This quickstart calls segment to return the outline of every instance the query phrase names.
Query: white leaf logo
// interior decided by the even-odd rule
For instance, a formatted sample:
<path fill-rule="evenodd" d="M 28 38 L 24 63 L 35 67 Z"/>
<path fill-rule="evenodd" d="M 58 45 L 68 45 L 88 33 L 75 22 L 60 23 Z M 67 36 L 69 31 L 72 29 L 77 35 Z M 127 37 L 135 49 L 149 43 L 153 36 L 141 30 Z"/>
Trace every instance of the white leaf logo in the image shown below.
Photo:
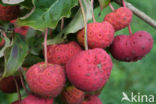
<path fill-rule="evenodd" d="M 131 102 L 126 93 L 125 92 L 121 93 L 123 94 L 123 98 L 122 98 L 121 102 L 125 100 Z"/>

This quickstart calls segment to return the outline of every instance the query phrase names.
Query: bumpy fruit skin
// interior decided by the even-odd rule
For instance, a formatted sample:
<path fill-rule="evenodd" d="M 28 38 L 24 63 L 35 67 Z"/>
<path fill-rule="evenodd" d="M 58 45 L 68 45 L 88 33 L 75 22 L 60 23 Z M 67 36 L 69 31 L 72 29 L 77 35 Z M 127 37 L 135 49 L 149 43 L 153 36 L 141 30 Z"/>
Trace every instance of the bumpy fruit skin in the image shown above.
<path fill-rule="evenodd" d="M 73 86 L 68 86 L 70 87 L 65 88 L 65 91 L 64 89 L 62 96 L 63 94 L 63 98 L 65 102 L 65 104 L 79 104 L 83 101 L 85 93 L 82 91 Z"/>
<path fill-rule="evenodd" d="M 139 31 L 134 34 L 132 35 L 122 35 L 116 36 L 113 43 L 110 48 L 110 51 L 113 57 L 118 60 L 123 61 L 129 62 L 134 61 L 136 61 L 142 59 L 145 55 L 149 53 L 153 46 L 153 39 L 152 37 L 148 32 L 144 31 Z"/>
<path fill-rule="evenodd" d="M 4 92 L 5 93 L 13 93 L 17 92 L 16 87 L 15 80 L 14 82 L 13 76 L 8 76 L 10 77 L 4 78 L 1 80 L 0 81 L 0 90 Z M 20 77 L 19 76 L 15 76 L 15 78 L 18 84 L 19 88 L 23 87 L 22 86 L 20 79 Z"/>
<path fill-rule="evenodd" d="M 114 37 L 114 31 L 115 31 L 113 27 L 109 22 L 105 22 L 101 23 L 95 22 L 96 23 L 91 23 L 87 24 L 87 30 L 88 40 L 88 44 L 89 48 L 105 48 L 109 46 L 112 42 Z M 84 27 L 82 30 L 78 32 L 77 37 L 78 42 L 83 46 L 84 46 Z"/>
<path fill-rule="evenodd" d="M 19 6 L 4 6 L 0 5 L 0 20 L 5 21 L 9 21 L 15 19 L 19 16 L 20 10 Z"/>
<path fill-rule="evenodd" d="M 28 26 L 24 26 L 18 27 L 16 24 L 16 20 L 12 20 L 11 22 L 10 20 L 10 23 L 14 24 L 15 27 L 14 30 L 15 33 L 18 33 L 24 36 L 26 36 L 28 32 L 29 28 Z"/>
<path fill-rule="evenodd" d="M 81 90 L 86 91 L 96 91 L 102 88 L 105 84 L 109 78 L 112 68 L 112 61 L 110 57 L 106 52 L 106 51 L 100 48 L 94 48 L 96 49 L 92 49 L 85 51 L 83 51 L 71 59 L 66 65 L 66 70 L 67 76 L 71 83 L 75 86 Z"/>
<path fill-rule="evenodd" d="M 42 98 L 32 95 L 29 95 L 21 101 L 22 103 L 23 104 L 53 104 L 53 99 L 52 98 L 48 99 Z M 11 104 L 20 104 L 20 102 L 18 101 L 16 101 Z"/>
<path fill-rule="evenodd" d="M 81 52 L 82 51 L 81 47 L 75 42 L 73 41 L 71 42 L 70 42 L 66 44 L 59 44 L 49 45 L 47 49 L 48 62 L 54 64 L 59 64 L 64 65 L 74 56 Z"/>
<path fill-rule="evenodd" d="M 81 104 L 102 104 L 102 101 L 96 96 L 89 96 L 87 100 L 82 102 Z"/>
<path fill-rule="evenodd" d="M 104 19 L 104 21 L 106 21 L 110 23 L 114 26 L 115 30 L 116 31 L 120 30 L 128 26 L 131 22 L 133 14 L 131 10 L 125 7 L 121 7 L 119 8 L 113 12 L 106 15 Z"/>
<path fill-rule="evenodd" d="M 5 42 L 5 40 L 3 38 L 0 42 L 0 48 L 4 46 Z"/>
<path fill-rule="evenodd" d="M 32 92 L 40 96 L 45 97 L 56 97 L 62 90 L 64 86 L 65 82 L 65 75 L 64 70 L 60 65 L 54 64 L 47 64 L 47 67 L 45 63 L 41 62 L 41 63 L 34 64 L 34 65 L 30 67 L 28 71 L 26 73 L 26 80 Z"/>

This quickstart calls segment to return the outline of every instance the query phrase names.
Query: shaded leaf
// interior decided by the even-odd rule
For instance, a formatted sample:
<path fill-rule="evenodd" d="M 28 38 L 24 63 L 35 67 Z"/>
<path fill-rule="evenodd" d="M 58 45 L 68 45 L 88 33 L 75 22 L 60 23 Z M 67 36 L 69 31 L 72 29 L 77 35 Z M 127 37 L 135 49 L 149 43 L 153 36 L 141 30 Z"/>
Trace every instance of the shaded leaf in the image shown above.
<path fill-rule="evenodd" d="M 112 1 L 110 0 L 98 0 L 100 5 L 101 10 L 103 10 L 106 6 L 107 8 L 108 4 Z"/>
<path fill-rule="evenodd" d="M 29 26 L 35 29 L 39 30 L 43 30 L 48 27 L 51 28 L 55 28 L 59 20 L 63 17 L 69 17 L 71 13 L 70 9 L 78 4 L 78 1 L 76 0 L 33 0 L 33 3 L 35 7 L 35 9 L 29 17 L 23 19 L 19 19 L 18 22 L 19 25 L 28 26 Z"/>
<path fill-rule="evenodd" d="M 4 54 L 5 60 L 5 67 L 4 72 L 2 76 L 2 77 L 6 77 L 11 75 L 15 73 L 22 64 L 24 60 L 24 59 L 26 56 L 28 52 L 28 47 L 25 41 L 21 35 L 17 34 L 16 33 L 14 40 L 13 39 L 13 43 L 12 47 L 6 49 L 5 52 L 5 56 Z"/>

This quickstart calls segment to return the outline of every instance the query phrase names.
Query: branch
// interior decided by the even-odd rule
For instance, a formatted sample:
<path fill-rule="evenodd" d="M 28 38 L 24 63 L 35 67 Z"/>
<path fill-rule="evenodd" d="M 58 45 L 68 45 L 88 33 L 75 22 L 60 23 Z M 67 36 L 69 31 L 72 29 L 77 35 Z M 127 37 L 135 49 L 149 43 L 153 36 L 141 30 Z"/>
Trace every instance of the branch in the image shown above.
<path fill-rule="evenodd" d="M 127 7 L 132 10 L 134 14 L 144 21 L 148 24 L 155 28 L 156 30 L 156 21 L 154 20 L 146 14 L 135 7 L 130 3 L 129 2 L 125 2 L 126 6 Z M 117 4 L 122 5 L 122 0 L 114 0 Z"/>

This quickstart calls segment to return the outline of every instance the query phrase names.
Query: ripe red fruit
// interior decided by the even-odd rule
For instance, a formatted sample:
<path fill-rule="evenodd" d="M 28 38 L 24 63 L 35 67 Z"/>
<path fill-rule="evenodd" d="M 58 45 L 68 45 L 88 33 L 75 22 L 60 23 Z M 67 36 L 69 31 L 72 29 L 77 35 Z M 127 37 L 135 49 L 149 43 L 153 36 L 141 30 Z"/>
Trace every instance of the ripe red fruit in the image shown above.
<path fill-rule="evenodd" d="M 65 82 L 65 75 L 64 70 L 60 65 L 54 64 L 47 64 L 47 65 L 43 62 L 39 63 L 38 63 L 30 67 L 28 71 L 26 73 L 26 80 L 32 92 L 40 96 L 45 97 L 56 97 L 62 90 L 64 86 Z"/>
<path fill-rule="evenodd" d="M 47 49 L 48 62 L 50 63 L 57 64 L 63 64 L 63 65 L 67 63 L 69 60 L 70 59 L 74 56 L 81 52 L 82 50 L 78 44 L 76 42 L 72 41 L 73 42 L 70 42 L 66 44 L 59 44 L 49 45 Z"/>
<path fill-rule="evenodd" d="M 17 92 L 16 87 L 15 80 L 14 82 L 13 76 L 8 76 L 10 77 L 4 78 L 1 80 L 0 81 L 0 90 L 4 92 L 5 93 L 13 93 Z M 15 76 L 15 78 L 18 84 L 19 88 L 23 87 L 22 86 L 21 81 L 19 76 Z"/>
<path fill-rule="evenodd" d="M 18 33 L 24 36 L 26 36 L 29 29 L 29 27 L 28 26 L 24 26 L 18 27 L 16 24 L 16 20 L 12 20 L 12 21 L 9 22 L 13 24 L 14 24 L 15 27 L 14 30 L 15 33 Z"/>
<path fill-rule="evenodd" d="M 119 8 L 113 12 L 106 15 L 104 19 L 104 21 L 106 21 L 112 24 L 114 27 L 116 31 L 120 30 L 128 26 L 131 22 L 133 14 L 131 10 L 125 7 L 121 7 Z"/>
<path fill-rule="evenodd" d="M 66 104 L 79 104 L 83 101 L 84 97 L 84 92 L 80 90 L 73 86 L 70 86 L 66 88 L 65 89 L 63 92 L 63 99 L 64 99 Z"/>
<path fill-rule="evenodd" d="M 81 103 L 82 104 L 102 104 L 102 101 L 96 96 L 89 96 L 86 100 Z"/>
<path fill-rule="evenodd" d="M 21 101 L 22 103 L 23 104 L 53 104 L 53 99 L 52 98 L 48 99 L 42 98 L 32 95 L 29 95 Z M 20 102 L 18 101 L 16 101 L 11 104 L 20 104 Z"/>
<path fill-rule="evenodd" d="M 153 46 L 153 39 L 152 37 L 148 32 L 144 31 L 139 31 L 134 34 L 132 35 L 122 35 L 116 36 L 113 43 L 110 48 L 110 51 L 113 57 L 118 60 L 123 61 L 128 61 L 126 62 L 132 61 L 136 61 L 141 59 L 148 53 L 149 53 Z"/>
<path fill-rule="evenodd" d="M 89 48 L 105 48 L 109 46 L 112 42 L 114 37 L 114 29 L 112 25 L 108 22 L 106 22 L 100 23 L 97 22 L 88 24 L 87 23 L 88 43 Z M 78 31 L 77 38 L 78 42 L 83 46 L 84 46 L 84 27 L 79 33 Z"/>
<path fill-rule="evenodd" d="M 5 21 L 9 21 L 15 19 L 19 16 L 20 10 L 19 6 L 4 6 L 0 5 L 0 20 Z"/>
<path fill-rule="evenodd" d="M 5 40 L 1 38 L 0 41 L 0 47 L 3 47 L 5 43 Z"/>
<path fill-rule="evenodd" d="M 96 49 L 86 50 L 88 51 L 83 51 L 71 59 L 66 65 L 66 70 L 67 76 L 71 83 L 78 88 L 84 91 L 95 91 L 101 89 L 105 84 L 109 78 L 111 72 L 112 66 L 112 61 L 110 57 L 106 52 L 105 50 L 98 48 L 94 48 Z"/>

